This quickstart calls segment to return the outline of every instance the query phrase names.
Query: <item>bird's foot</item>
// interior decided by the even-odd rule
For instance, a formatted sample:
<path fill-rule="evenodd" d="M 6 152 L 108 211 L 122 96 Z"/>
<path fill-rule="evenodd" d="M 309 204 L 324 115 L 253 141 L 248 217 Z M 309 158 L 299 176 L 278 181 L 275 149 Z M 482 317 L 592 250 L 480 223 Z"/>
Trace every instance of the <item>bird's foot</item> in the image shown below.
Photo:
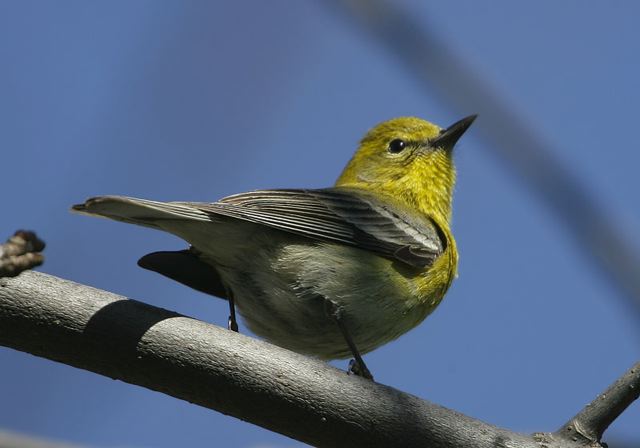
<path fill-rule="evenodd" d="M 234 316 L 230 316 L 228 320 L 228 329 L 235 332 L 239 332 L 239 328 L 237 322 L 233 317 Z"/>
<path fill-rule="evenodd" d="M 363 377 L 372 381 L 374 380 L 373 376 L 367 367 L 363 362 L 359 362 L 355 359 L 352 359 L 349 361 L 348 372 L 349 375 L 354 375 Z"/>

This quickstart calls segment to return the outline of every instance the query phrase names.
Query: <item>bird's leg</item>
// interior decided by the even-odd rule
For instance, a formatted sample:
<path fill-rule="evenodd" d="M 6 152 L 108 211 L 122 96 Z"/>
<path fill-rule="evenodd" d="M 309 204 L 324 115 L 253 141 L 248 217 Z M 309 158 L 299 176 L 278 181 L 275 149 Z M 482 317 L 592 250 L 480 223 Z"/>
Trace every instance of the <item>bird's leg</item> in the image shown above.
<path fill-rule="evenodd" d="M 331 302 L 330 300 L 326 300 L 326 304 L 328 312 L 335 321 L 343 336 L 354 358 L 355 359 L 350 360 L 348 371 L 351 374 L 357 375 L 368 379 L 373 380 L 373 376 L 367 367 L 347 328 L 339 310 L 335 303 Z"/>
<path fill-rule="evenodd" d="M 230 313 L 228 320 L 228 329 L 232 331 L 239 332 L 239 329 L 236 318 L 235 303 L 233 294 L 229 288 L 225 288 L 227 293 L 227 298 L 229 303 L 229 307 Z"/>

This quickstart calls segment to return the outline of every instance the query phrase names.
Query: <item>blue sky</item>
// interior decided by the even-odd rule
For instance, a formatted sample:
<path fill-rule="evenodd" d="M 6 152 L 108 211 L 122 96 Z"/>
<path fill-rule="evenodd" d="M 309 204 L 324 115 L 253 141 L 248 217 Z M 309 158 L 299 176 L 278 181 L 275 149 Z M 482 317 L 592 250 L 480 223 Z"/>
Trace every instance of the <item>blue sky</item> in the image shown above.
<path fill-rule="evenodd" d="M 416 115 L 444 126 L 475 111 L 454 109 L 440 90 L 426 91 L 400 63 L 339 11 L 319 1 L 174 2 L 170 1 L 22 1 L 0 1 L 0 149 L 5 195 L 0 233 L 4 238 L 20 227 L 35 229 L 48 244 L 43 272 L 109 290 L 224 326 L 227 305 L 136 267 L 138 257 L 150 251 L 184 247 L 178 239 L 146 229 L 69 214 L 68 206 L 95 194 L 120 194 L 164 200 L 214 200 L 231 193 L 269 187 L 322 187 L 332 184 L 367 128 L 394 116 Z M 365 357 L 377 380 L 500 426 L 527 432 L 557 428 L 640 357 L 639 321 L 571 237 L 571 232 L 480 139 L 482 115 L 456 148 L 458 171 L 453 227 L 461 254 L 460 275 L 438 310 L 414 331 Z M 634 2 L 469 2 L 396 2 L 434 32 L 498 92 L 532 129 L 559 149 L 555 156 L 571 168 L 635 248 L 640 248 L 638 108 L 640 101 L 640 29 L 636 26 L 640 5 Z M 240 447 L 293 447 L 301 444 L 249 424 L 151 391 L 0 347 L 0 428 L 96 446 L 196 446 L 220 443 Z M 639 441 L 640 406 L 636 403 L 610 429 L 609 435 Z"/>

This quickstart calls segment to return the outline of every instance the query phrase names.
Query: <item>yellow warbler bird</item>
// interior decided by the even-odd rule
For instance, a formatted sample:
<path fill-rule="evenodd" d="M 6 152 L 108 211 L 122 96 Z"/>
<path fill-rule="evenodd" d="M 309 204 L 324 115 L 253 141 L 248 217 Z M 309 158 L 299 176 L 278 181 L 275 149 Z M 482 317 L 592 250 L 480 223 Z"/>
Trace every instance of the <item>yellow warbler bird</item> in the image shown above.
<path fill-rule="evenodd" d="M 452 152 L 454 145 L 475 119 L 474 114 L 444 129 L 421 119 L 410 117 L 396 118 L 377 125 L 366 134 L 356 152 L 333 187 L 324 189 L 289 189 L 256 191 L 229 196 L 213 203 L 162 202 L 118 196 L 95 197 L 73 207 L 74 211 L 167 231 L 187 241 L 191 248 L 175 252 L 155 252 L 140 259 L 139 265 L 206 293 L 228 299 L 230 306 L 229 328 L 237 331 L 235 307 L 254 333 L 282 347 L 323 359 L 343 359 L 353 356 L 350 371 L 372 379 L 361 355 L 397 338 L 424 320 L 441 301 L 456 274 L 458 256 L 450 225 L 451 208 L 455 174 Z"/>

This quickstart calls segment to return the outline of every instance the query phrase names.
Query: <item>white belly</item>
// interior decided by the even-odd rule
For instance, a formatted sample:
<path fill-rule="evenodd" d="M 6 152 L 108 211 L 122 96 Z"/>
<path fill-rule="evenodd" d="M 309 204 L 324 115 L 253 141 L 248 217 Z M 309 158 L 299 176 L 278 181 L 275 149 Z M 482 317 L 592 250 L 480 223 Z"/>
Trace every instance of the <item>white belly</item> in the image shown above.
<path fill-rule="evenodd" d="M 417 297 L 411 279 L 420 272 L 393 261 L 356 248 L 299 238 L 277 231 L 242 223 L 234 226 L 212 226 L 204 235 L 193 232 L 174 232 L 188 241 L 204 254 L 205 260 L 215 266 L 228 289 L 232 292 L 237 308 L 249 328 L 256 334 L 280 346 L 324 359 L 340 359 L 352 356 L 336 323 L 328 311 L 327 299 L 336 305 L 356 345 L 362 354 L 396 338 L 420 323 L 433 308 Z M 214 227 L 217 235 L 211 234 Z"/>
<path fill-rule="evenodd" d="M 368 352 L 408 331 L 423 320 L 430 310 L 424 306 L 418 306 L 413 297 L 407 294 L 409 282 L 392 268 L 392 261 L 363 252 L 359 249 L 329 244 L 296 244 L 254 254 L 247 261 L 242 268 L 218 268 L 222 279 L 232 291 L 239 311 L 249 328 L 255 333 L 280 346 L 325 359 L 338 359 L 352 356 L 339 329 L 328 309 L 327 299 L 336 305 L 361 354 Z"/>

